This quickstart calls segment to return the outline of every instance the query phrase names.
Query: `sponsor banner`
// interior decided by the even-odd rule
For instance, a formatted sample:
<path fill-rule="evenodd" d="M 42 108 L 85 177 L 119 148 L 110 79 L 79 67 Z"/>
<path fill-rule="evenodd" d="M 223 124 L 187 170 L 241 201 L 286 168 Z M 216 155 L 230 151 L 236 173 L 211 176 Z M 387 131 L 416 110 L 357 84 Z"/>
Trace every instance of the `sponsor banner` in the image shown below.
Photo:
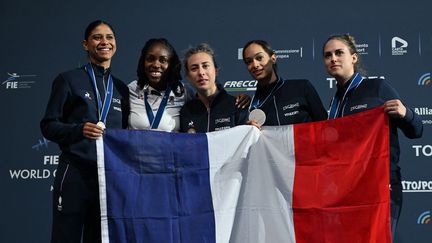
<path fill-rule="evenodd" d="M 418 157 L 431 157 L 432 155 L 432 145 L 412 145 L 412 147 L 415 151 L 415 156 Z"/>
<path fill-rule="evenodd" d="M 56 169 L 59 162 L 59 155 L 42 154 L 47 153 L 49 145 L 52 142 L 46 139 L 47 138 L 42 137 L 33 145 L 31 147 L 32 150 L 40 152 L 39 154 L 42 159 L 41 166 L 30 168 L 26 167 L 10 168 L 9 171 L 9 178 L 12 180 L 32 180 L 49 179 L 55 177 Z"/>
<path fill-rule="evenodd" d="M 369 53 L 369 44 L 367 43 L 359 43 L 361 44 L 356 44 L 356 47 L 358 54 L 363 55 L 368 55 Z"/>
<path fill-rule="evenodd" d="M 258 82 L 255 80 L 229 80 L 224 83 L 224 89 L 229 92 L 236 92 L 255 91 L 256 89 L 256 87 Z"/>
<path fill-rule="evenodd" d="M 407 54 L 408 52 L 407 47 L 408 49 L 408 42 L 400 37 L 396 36 L 394 36 L 391 40 L 391 52 L 393 56 L 399 56 Z"/>
<path fill-rule="evenodd" d="M 49 179 L 55 177 L 56 171 L 57 166 L 59 161 L 59 155 L 43 155 L 42 160 L 42 168 L 19 168 L 9 169 L 9 175 L 11 180 L 32 180 Z"/>
<path fill-rule="evenodd" d="M 278 49 L 274 50 L 274 52 L 277 58 L 280 59 L 299 58 L 303 58 L 303 48 L 301 45 L 300 47 L 287 49 Z M 243 48 L 238 48 L 238 51 L 237 56 L 238 60 L 243 60 L 243 55 L 242 57 L 243 52 Z"/>
<path fill-rule="evenodd" d="M 336 88 L 336 79 L 332 77 L 327 77 L 329 78 L 326 78 L 327 83 L 328 82 L 330 90 L 331 89 Z M 381 79 L 385 79 L 385 76 L 368 76 L 364 78 L 373 79 L 377 79 L 375 78 Z"/>
<path fill-rule="evenodd" d="M 430 224 L 431 220 L 431 210 L 427 210 L 423 212 L 419 215 L 419 216 L 417 220 L 417 224 Z"/>
<path fill-rule="evenodd" d="M 417 107 L 413 108 L 415 113 L 421 117 L 423 125 L 432 125 L 432 108 L 428 107 Z"/>
<path fill-rule="evenodd" d="M 402 183 L 403 192 L 432 192 L 432 181 L 424 180 L 411 181 L 407 180 L 403 180 Z"/>
<path fill-rule="evenodd" d="M 418 85 L 421 86 L 429 86 L 431 83 L 431 73 L 430 72 L 422 74 L 418 80 Z"/>
<path fill-rule="evenodd" d="M 23 89 L 27 89 L 31 88 L 34 83 L 35 83 L 34 78 L 38 76 L 34 74 L 20 74 L 11 72 L 11 73 L 7 72 L 8 77 L 2 83 L 2 85 L 5 89 L 10 90 Z"/>

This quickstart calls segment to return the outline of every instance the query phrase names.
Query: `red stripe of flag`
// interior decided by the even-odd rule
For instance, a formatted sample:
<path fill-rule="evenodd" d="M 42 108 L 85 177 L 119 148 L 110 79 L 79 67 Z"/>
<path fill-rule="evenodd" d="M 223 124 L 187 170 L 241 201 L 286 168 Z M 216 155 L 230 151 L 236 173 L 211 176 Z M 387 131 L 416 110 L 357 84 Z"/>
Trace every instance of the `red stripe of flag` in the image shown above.
<path fill-rule="evenodd" d="M 381 107 L 369 111 L 331 121 L 294 125 L 296 167 L 293 194 L 293 203 L 294 225 L 297 243 L 306 243 L 345 242 L 356 243 L 375 242 L 380 243 L 391 242 L 390 224 L 389 167 L 389 134 L 388 119 Z"/>

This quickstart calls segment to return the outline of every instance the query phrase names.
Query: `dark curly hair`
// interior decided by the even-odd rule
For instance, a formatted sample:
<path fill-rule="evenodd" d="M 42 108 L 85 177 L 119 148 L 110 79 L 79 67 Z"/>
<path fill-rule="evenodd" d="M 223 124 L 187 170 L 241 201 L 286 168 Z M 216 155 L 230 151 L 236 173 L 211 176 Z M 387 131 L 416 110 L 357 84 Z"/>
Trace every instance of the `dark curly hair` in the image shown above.
<path fill-rule="evenodd" d="M 182 77 L 181 76 L 181 63 L 179 58 L 173 46 L 169 43 L 167 39 L 163 38 L 152 38 L 147 41 L 142 49 L 140 58 L 138 62 L 137 71 L 137 75 L 138 79 L 137 81 L 138 85 L 142 88 L 149 83 L 148 77 L 146 75 L 144 69 L 144 64 L 146 56 L 151 47 L 157 44 L 163 45 L 168 51 L 170 56 L 169 60 L 168 69 L 166 70 L 166 74 L 164 78 L 166 79 L 167 85 L 171 86 L 172 90 L 176 90 L 178 86 L 182 87 L 181 82 Z"/>

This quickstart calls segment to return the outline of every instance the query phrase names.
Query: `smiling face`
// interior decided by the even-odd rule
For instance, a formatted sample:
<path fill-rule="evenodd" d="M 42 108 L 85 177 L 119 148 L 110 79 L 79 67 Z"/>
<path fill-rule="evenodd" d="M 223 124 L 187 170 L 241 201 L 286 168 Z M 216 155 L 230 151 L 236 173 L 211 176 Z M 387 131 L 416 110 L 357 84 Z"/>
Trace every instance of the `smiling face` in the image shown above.
<path fill-rule="evenodd" d="M 217 90 L 216 84 L 216 80 L 217 70 L 213 61 L 213 58 L 208 54 L 203 52 L 199 52 L 191 55 L 187 60 L 187 76 L 198 92 L 206 95 L 207 96 L 213 95 Z"/>
<path fill-rule="evenodd" d="M 111 60 L 116 51 L 116 42 L 115 37 L 113 32 L 109 26 L 105 24 L 100 24 L 91 31 L 87 39 L 83 41 L 83 48 L 87 51 L 89 59 L 93 63 L 104 67 L 105 68 L 109 68 Z"/>
<path fill-rule="evenodd" d="M 343 41 L 336 39 L 331 39 L 325 44 L 323 52 L 324 56 L 324 62 L 326 70 L 329 74 L 335 78 L 339 84 L 343 85 L 347 81 L 354 75 L 355 71 L 355 65 L 358 60 L 358 53 L 351 53 L 347 45 Z"/>
<path fill-rule="evenodd" d="M 144 58 L 144 72 L 149 81 L 149 85 L 153 87 L 160 90 L 166 88 L 167 81 L 166 79 L 167 71 L 169 67 L 169 63 L 171 55 L 168 49 L 164 45 L 157 43 L 150 47 Z"/>
<path fill-rule="evenodd" d="M 264 49 L 261 45 L 254 43 L 247 47 L 244 51 L 244 60 L 247 66 L 247 68 L 252 77 L 262 84 L 269 83 L 276 80 L 276 74 L 273 67 L 276 61 L 276 58 L 275 54 L 269 55 Z"/>

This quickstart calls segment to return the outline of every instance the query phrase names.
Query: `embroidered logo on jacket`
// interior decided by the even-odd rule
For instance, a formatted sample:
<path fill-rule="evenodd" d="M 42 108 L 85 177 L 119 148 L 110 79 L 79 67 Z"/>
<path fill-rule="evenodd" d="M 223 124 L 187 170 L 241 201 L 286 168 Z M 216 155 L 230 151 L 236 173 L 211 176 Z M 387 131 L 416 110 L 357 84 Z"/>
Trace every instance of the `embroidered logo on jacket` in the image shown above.
<path fill-rule="evenodd" d="M 85 98 L 88 98 L 86 99 L 92 100 L 90 93 L 86 91 L 85 94 Z"/>
<path fill-rule="evenodd" d="M 291 104 L 286 105 L 282 107 L 283 111 L 287 110 L 288 109 L 293 109 L 293 108 L 301 106 L 300 105 L 298 101 L 297 103 Z"/>
<path fill-rule="evenodd" d="M 230 122 L 230 117 L 226 117 L 228 118 L 219 118 L 215 120 L 215 124 L 224 123 L 230 123 L 231 121 Z"/>
<path fill-rule="evenodd" d="M 362 109 L 366 109 L 367 108 L 367 104 L 363 104 L 361 105 L 357 105 L 350 108 L 350 111 Z"/>

